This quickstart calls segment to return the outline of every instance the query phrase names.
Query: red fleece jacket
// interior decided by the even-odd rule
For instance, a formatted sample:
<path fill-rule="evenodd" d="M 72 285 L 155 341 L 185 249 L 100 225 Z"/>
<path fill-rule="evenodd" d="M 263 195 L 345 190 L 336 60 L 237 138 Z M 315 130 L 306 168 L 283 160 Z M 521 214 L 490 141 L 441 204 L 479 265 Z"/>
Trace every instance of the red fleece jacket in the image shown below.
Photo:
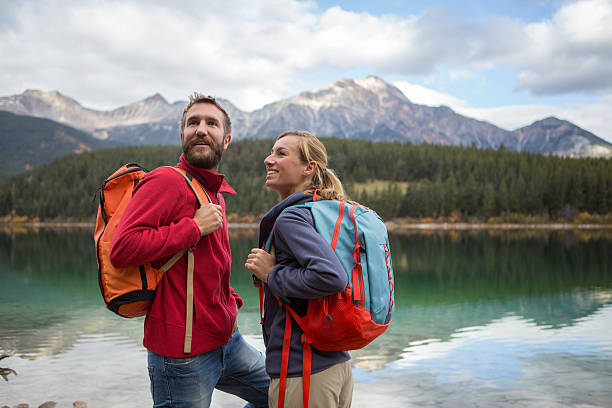
<path fill-rule="evenodd" d="M 185 169 L 199 181 L 209 194 L 213 203 L 221 205 L 223 213 L 223 227 L 201 238 L 199 230 L 193 218 L 198 205 L 196 196 L 181 175 L 171 168 L 161 167 L 150 172 L 134 189 L 133 196 L 118 226 L 111 245 L 110 260 L 117 267 L 151 263 L 158 268 L 180 250 L 194 246 L 194 317 L 192 347 L 191 354 L 184 354 L 186 279 L 187 257 L 183 256 L 163 277 L 158 285 L 155 298 L 144 322 L 144 346 L 155 353 L 169 357 L 189 357 L 212 350 L 224 344 L 230 339 L 238 308 L 242 306 L 242 300 L 230 286 L 231 255 L 225 213 L 225 201 L 219 193 L 237 194 L 224 180 L 224 176 L 210 171 L 192 166 L 181 156 L 178 167 Z"/>

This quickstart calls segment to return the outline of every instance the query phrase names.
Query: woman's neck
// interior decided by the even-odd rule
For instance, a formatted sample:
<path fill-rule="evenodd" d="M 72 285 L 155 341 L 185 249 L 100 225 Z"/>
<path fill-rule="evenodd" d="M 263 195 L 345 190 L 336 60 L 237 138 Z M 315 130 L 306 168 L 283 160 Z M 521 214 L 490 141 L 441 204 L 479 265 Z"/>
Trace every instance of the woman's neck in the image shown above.
<path fill-rule="evenodd" d="M 300 185 L 288 191 L 278 191 L 279 195 L 281 201 L 293 194 L 295 193 L 304 191 L 310 188 L 311 188 L 311 184 L 312 184 L 310 180 L 308 180 Z"/>

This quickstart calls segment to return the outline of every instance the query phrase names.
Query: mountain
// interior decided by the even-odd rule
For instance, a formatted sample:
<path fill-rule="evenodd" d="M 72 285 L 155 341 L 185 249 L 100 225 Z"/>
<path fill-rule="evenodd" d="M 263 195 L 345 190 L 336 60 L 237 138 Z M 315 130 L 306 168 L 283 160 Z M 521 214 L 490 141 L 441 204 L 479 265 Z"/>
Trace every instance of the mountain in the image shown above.
<path fill-rule="evenodd" d="M 445 106 L 436 107 L 414 104 L 397 88 L 374 75 L 358 80 L 342 79 L 319 90 L 303 92 L 293 97 L 272 103 L 252 112 L 241 111 L 228 100 L 219 99 L 220 104 L 228 111 L 233 123 L 233 136 L 235 140 L 246 138 L 271 138 L 288 129 L 307 129 L 318 135 L 378 141 L 385 140 L 458 146 L 473 145 L 480 148 L 497 148 L 503 145 L 506 149 L 558 155 L 612 157 L 612 145 L 571 123 L 549 118 L 514 131 L 505 130 L 489 123 L 462 116 Z M 148 145 L 179 144 L 178 121 L 186 102 L 178 101 L 170 104 L 161 95 L 157 94 L 138 102 L 110 111 L 98 111 L 86 108 L 56 91 L 50 92 L 28 90 L 22 94 L 0 98 L 0 110 L 52 119 L 89 132 L 97 138 L 117 143 L 135 145 Z"/>
<path fill-rule="evenodd" d="M 502 129 L 488 123 L 475 120 L 457 114 L 447 107 L 432 107 L 414 104 L 397 88 L 374 76 L 358 80 L 343 79 L 315 92 L 303 92 L 294 97 L 267 105 L 248 116 L 245 128 L 251 132 L 251 136 L 262 138 L 274 137 L 284 130 L 293 129 L 308 129 L 321 136 L 334 136 L 342 138 L 357 138 L 373 140 L 391 140 L 408 141 L 414 144 L 425 142 L 446 145 L 469 145 L 474 144 L 479 147 L 498 147 L 502 144 L 515 145 L 514 133 Z"/>
<path fill-rule="evenodd" d="M 155 145 L 178 144 L 178 122 L 187 102 L 179 101 L 169 104 L 159 93 L 137 102 L 109 111 L 102 111 L 86 108 L 73 99 L 66 96 L 57 91 L 44 92 L 39 90 L 26 90 L 23 94 L 0 97 L 0 111 L 6 111 L 18 114 L 50 119 L 85 131 L 92 134 L 95 138 L 110 140 L 113 144 L 130 145 Z M 232 117 L 239 116 L 242 112 L 228 101 L 218 99 Z"/>
<path fill-rule="evenodd" d="M 48 162 L 55 158 L 71 153 L 78 153 L 112 146 L 117 144 L 97 139 L 85 132 L 47 119 L 35 118 L 30 116 L 18 115 L 4 111 L 0 111 L 0 175 L 5 176 L 18 173 Z"/>
<path fill-rule="evenodd" d="M 553 117 L 549 117 L 517 130 L 515 132 L 518 138 L 519 150 L 537 153 L 546 153 L 574 157 L 610 157 L 610 144 L 591 133 L 567 121 L 558 119 Z"/>
<path fill-rule="evenodd" d="M 47 118 L 77 128 L 90 132 L 102 129 L 120 126 L 129 126 L 154 122 L 168 122 L 179 118 L 184 106 L 183 101 L 170 105 L 161 95 L 156 94 L 141 101 L 110 111 L 99 111 L 83 107 L 81 104 L 57 91 L 45 92 L 38 90 L 26 90 L 23 94 L 0 98 L 0 109 L 18 114 Z"/>

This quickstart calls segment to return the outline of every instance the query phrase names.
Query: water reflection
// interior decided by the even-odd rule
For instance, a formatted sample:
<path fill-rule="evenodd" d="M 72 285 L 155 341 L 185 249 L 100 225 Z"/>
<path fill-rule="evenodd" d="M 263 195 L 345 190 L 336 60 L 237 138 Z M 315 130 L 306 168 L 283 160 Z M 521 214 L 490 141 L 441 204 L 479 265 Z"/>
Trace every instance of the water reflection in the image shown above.
<path fill-rule="evenodd" d="M 539 326 L 531 320 L 511 315 L 493 321 L 486 325 L 459 330 L 448 340 L 431 339 L 412 343 L 406 347 L 399 360 L 389 364 L 387 370 L 372 370 L 353 369 L 360 406 L 371 406 L 375 403 L 391 407 L 417 406 L 422 407 L 464 407 L 471 406 L 494 407 L 573 407 L 577 406 L 606 407 L 612 406 L 610 383 L 612 376 L 612 345 L 608 332 L 612 324 L 612 305 L 606 305 L 592 315 L 576 321 L 574 325 L 557 328 Z"/>
<path fill-rule="evenodd" d="M 450 405 L 459 390 L 465 401 L 477 401 L 479 406 L 499 406 L 511 401 L 554 406 L 557 402 L 541 398 L 542 391 L 576 396 L 579 382 L 596 399 L 579 401 L 596 404 L 600 395 L 606 403 L 611 400 L 602 383 L 611 376 L 612 344 L 608 331 L 612 324 L 612 237 L 610 232 L 536 231 L 508 232 L 425 232 L 390 236 L 396 280 L 396 313 L 389 331 L 363 350 L 352 352 L 355 377 L 359 385 L 353 405 L 364 406 L 376 395 L 376 403 L 387 401 L 387 406 L 407 406 L 406 401 L 423 406 L 440 406 L 440 400 Z M 61 388 L 67 377 L 82 376 L 83 386 L 89 394 L 80 399 L 104 402 L 109 389 L 118 395 L 113 406 L 122 406 L 122 401 L 149 400 L 142 337 L 142 319 L 123 319 L 105 310 L 98 288 L 96 263 L 90 230 L 32 230 L 21 233 L 0 233 L 0 352 L 9 352 L 13 357 L 2 360 L 2 367 L 17 371 L 20 375 L 8 377 L 9 396 L 29 395 L 35 384 L 46 384 L 45 389 Z M 242 264 L 257 240 L 255 230 L 233 230 L 230 236 L 233 254 L 232 285 L 246 302 L 238 317 L 241 331 L 261 349 L 258 294 Z M 91 373 L 91 360 L 99 361 L 106 369 Z M 515 391 L 499 393 L 490 390 L 508 388 Z M 66 402 L 76 397 L 64 391 Z M 132 394 L 136 388 L 140 394 L 136 400 Z M 47 376 L 53 369 L 57 376 Z"/>
<path fill-rule="evenodd" d="M 365 349 L 355 353 L 357 360 L 376 369 L 400 357 L 405 345 L 429 339 L 447 341 L 466 328 L 483 326 L 506 316 L 518 316 L 546 328 L 568 327 L 612 302 L 611 236 L 607 231 L 591 233 L 526 231 L 518 232 L 481 232 L 433 232 L 392 235 L 391 242 L 396 282 L 396 312 L 393 323 L 387 334 Z M 104 310 L 97 284 L 96 266 L 90 230 L 45 230 L 20 234 L 0 234 L 0 277 L 3 290 L 0 299 L 2 303 L 0 336 L 3 346 L 21 354 L 57 353 L 71 345 L 80 334 L 106 333 L 105 326 L 120 327 L 139 341 L 141 323 L 119 318 Z M 232 230 L 231 239 L 233 253 L 232 284 L 245 301 L 241 322 L 245 334 L 258 335 L 258 294 L 242 264 L 257 240 L 254 230 Z"/>

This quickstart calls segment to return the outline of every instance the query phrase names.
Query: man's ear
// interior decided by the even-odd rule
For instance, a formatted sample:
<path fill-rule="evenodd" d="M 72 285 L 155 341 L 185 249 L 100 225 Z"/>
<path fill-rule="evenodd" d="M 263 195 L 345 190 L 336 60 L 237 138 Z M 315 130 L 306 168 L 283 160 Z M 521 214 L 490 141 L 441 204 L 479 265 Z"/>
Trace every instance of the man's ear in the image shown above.
<path fill-rule="evenodd" d="M 226 150 L 228 146 L 230 143 L 232 137 L 231 134 L 229 134 L 225 136 L 224 137 L 223 145 L 224 144 L 223 150 Z"/>

